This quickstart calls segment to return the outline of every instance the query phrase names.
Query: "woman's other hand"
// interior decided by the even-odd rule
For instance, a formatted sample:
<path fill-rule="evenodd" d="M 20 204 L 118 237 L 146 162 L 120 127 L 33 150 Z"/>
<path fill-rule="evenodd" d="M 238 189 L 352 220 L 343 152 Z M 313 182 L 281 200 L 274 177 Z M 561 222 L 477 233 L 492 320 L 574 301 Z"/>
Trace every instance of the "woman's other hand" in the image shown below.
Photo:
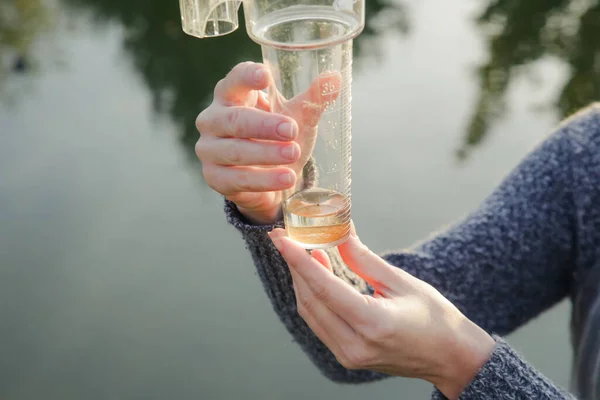
<path fill-rule="evenodd" d="M 293 280 L 298 312 L 317 336 L 333 353 L 340 364 L 349 369 L 368 369 L 391 375 L 424 379 L 432 383 L 449 399 L 456 399 L 489 358 L 495 346 L 494 339 L 468 319 L 433 287 L 398 268 L 393 267 L 362 244 L 354 232 L 346 242 L 337 248 L 347 266 L 371 285 L 375 291 L 373 296 L 363 295 L 332 273 L 330 262 L 325 252 L 318 250 L 313 251 L 312 257 L 300 246 L 287 237 L 284 230 L 276 229 L 270 235 L 274 244 L 288 263 Z"/>

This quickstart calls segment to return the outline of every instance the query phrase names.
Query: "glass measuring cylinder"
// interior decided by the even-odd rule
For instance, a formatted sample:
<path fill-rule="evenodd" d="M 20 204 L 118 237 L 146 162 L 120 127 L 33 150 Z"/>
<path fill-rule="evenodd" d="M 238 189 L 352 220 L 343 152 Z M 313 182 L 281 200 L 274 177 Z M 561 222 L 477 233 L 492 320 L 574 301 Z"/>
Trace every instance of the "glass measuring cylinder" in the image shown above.
<path fill-rule="evenodd" d="M 267 91 L 271 111 L 291 116 L 299 125 L 299 134 L 296 140 L 301 148 L 301 159 L 291 166 L 297 174 L 296 187 L 283 192 L 282 210 L 288 236 L 307 249 L 325 248 L 342 244 L 349 236 L 351 201 L 351 109 L 352 41 L 364 28 L 364 0 L 307 0 L 303 1 L 283 0 L 243 0 L 248 35 L 262 47 L 263 60 L 273 76 Z M 183 28 L 187 33 L 199 37 L 220 35 L 237 27 L 237 9 L 234 2 L 222 2 L 211 0 L 181 0 Z"/>
<path fill-rule="evenodd" d="M 263 60 L 270 70 L 273 77 L 272 85 L 269 89 L 269 101 L 272 111 L 289 115 L 296 119 L 300 130 L 297 141 L 300 145 L 302 154 L 300 162 L 295 165 L 297 184 L 293 189 L 284 191 L 283 212 L 285 225 L 289 236 L 307 248 L 320 248 L 338 245 L 348 237 L 350 226 L 351 192 L 351 114 L 352 35 L 358 28 L 356 20 L 334 11 L 300 7 L 271 14 L 254 25 L 251 35 L 262 44 Z"/>

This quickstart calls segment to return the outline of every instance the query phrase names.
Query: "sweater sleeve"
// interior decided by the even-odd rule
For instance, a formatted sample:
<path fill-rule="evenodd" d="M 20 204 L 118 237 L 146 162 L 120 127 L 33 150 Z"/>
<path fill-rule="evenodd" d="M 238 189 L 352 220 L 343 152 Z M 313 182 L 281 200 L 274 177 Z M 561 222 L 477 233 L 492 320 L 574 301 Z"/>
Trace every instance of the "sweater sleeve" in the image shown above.
<path fill-rule="evenodd" d="M 490 333 L 506 335 L 565 298 L 569 292 L 575 265 L 575 253 L 576 211 L 572 184 L 573 152 L 566 126 L 552 135 L 526 157 L 476 210 L 458 222 L 408 250 L 384 254 L 383 258 L 390 263 L 429 283 L 437 289 L 471 320 Z"/>
<path fill-rule="evenodd" d="M 577 260 L 581 258 L 577 224 L 582 213 L 578 207 L 592 206 L 574 185 L 574 178 L 588 174 L 587 180 L 595 180 L 588 187 L 600 187 L 600 175 L 589 176 L 589 170 L 581 164 L 581 151 L 599 139 L 598 107 L 593 107 L 563 123 L 553 134 L 529 154 L 476 210 L 457 223 L 409 249 L 385 254 L 384 258 L 391 264 L 434 286 L 470 319 L 490 333 L 506 335 L 557 303 L 570 292 Z M 386 375 L 365 371 L 350 371 L 343 368 L 331 353 L 312 333 L 297 314 L 291 280 L 286 264 L 271 243 L 266 233 L 275 226 L 254 226 L 247 223 L 232 204 L 226 202 L 228 221 L 241 231 L 275 311 L 298 343 L 325 375 L 334 381 L 347 382 L 363 382 L 381 379 Z M 487 398 L 476 395 L 479 384 L 495 374 L 513 374 L 514 382 L 525 386 L 539 384 L 529 374 L 543 378 L 532 369 L 506 368 L 511 362 L 515 365 L 523 361 L 501 341 L 492 357 L 472 384 L 473 390 L 467 390 L 462 398 L 468 399 Z M 349 275 L 344 278 L 366 293 L 368 289 L 362 279 Z M 337 267 L 338 272 L 345 270 L 342 265 Z"/>
<path fill-rule="evenodd" d="M 575 400 L 575 397 L 559 388 L 525 362 L 518 353 L 499 337 L 493 336 L 497 343 L 495 350 L 489 360 L 462 394 L 460 399 L 487 399 L 526 400 L 530 399 L 545 400 Z M 431 398 L 433 400 L 448 400 L 441 392 L 435 390 Z"/>

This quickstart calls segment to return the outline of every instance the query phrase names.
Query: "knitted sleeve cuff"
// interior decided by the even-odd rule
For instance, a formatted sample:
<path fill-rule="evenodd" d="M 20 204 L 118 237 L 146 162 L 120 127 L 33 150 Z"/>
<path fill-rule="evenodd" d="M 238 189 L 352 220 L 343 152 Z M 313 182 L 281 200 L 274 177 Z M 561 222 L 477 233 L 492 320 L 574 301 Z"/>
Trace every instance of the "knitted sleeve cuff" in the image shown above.
<path fill-rule="evenodd" d="M 530 365 L 513 349 L 501 337 L 493 336 L 496 342 L 496 347 L 490 358 L 463 392 L 460 397 L 461 400 L 490 399 L 575 399 L 553 384 L 549 380 Z M 432 400 L 442 400 L 447 398 L 436 388 L 432 396 Z"/>
<path fill-rule="evenodd" d="M 224 208 L 227 222 L 232 225 L 246 236 L 246 235 L 259 234 L 265 234 L 276 228 L 284 228 L 283 220 L 280 220 L 273 224 L 261 225 L 251 223 L 240 213 L 236 205 L 232 202 L 228 200 L 225 200 Z"/>

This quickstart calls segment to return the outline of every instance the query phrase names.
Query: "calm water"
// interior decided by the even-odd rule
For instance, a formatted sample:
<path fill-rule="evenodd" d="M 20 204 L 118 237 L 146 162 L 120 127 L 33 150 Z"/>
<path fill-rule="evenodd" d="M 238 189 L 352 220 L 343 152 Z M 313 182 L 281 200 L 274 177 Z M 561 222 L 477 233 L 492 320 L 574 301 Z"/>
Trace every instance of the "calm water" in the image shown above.
<path fill-rule="evenodd" d="M 54 399 L 301 399 L 428 398 L 429 385 L 401 378 L 364 386 L 340 386 L 323 379 L 291 339 L 273 313 L 238 233 L 225 224 L 221 200 L 202 181 L 200 167 L 193 155 L 194 117 L 210 100 L 212 87 L 237 61 L 259 58 L 260 50 L 240 32 L 228 37 L 200 42 L 180 33 L 177 4 L 172 1 L 68 0 L 46 3 L 40 0 L 0 3 L 0 372 L 0 396 L 3 400 Z M 598 6 L 579 17 L 568 13 L 565 3 L 545 0 L 503 1 L 487 12 L 457 0 L 404 3 L 388 6 L 369 0 L 369 26 L 357 44 L 353 125 L 353 216 L 362 238 L 376 252 L 407 245 L 474 208 L 565 113 L 599 96 L 598 57 Z M 560 384 L 567 385 L 571 353 L 568 344 L 568 304 L 564 303 L 508 338 L 537 367 Z M 475 22 L 480 15 L 492 21 L 507 21 L 489 31 Z"/>

